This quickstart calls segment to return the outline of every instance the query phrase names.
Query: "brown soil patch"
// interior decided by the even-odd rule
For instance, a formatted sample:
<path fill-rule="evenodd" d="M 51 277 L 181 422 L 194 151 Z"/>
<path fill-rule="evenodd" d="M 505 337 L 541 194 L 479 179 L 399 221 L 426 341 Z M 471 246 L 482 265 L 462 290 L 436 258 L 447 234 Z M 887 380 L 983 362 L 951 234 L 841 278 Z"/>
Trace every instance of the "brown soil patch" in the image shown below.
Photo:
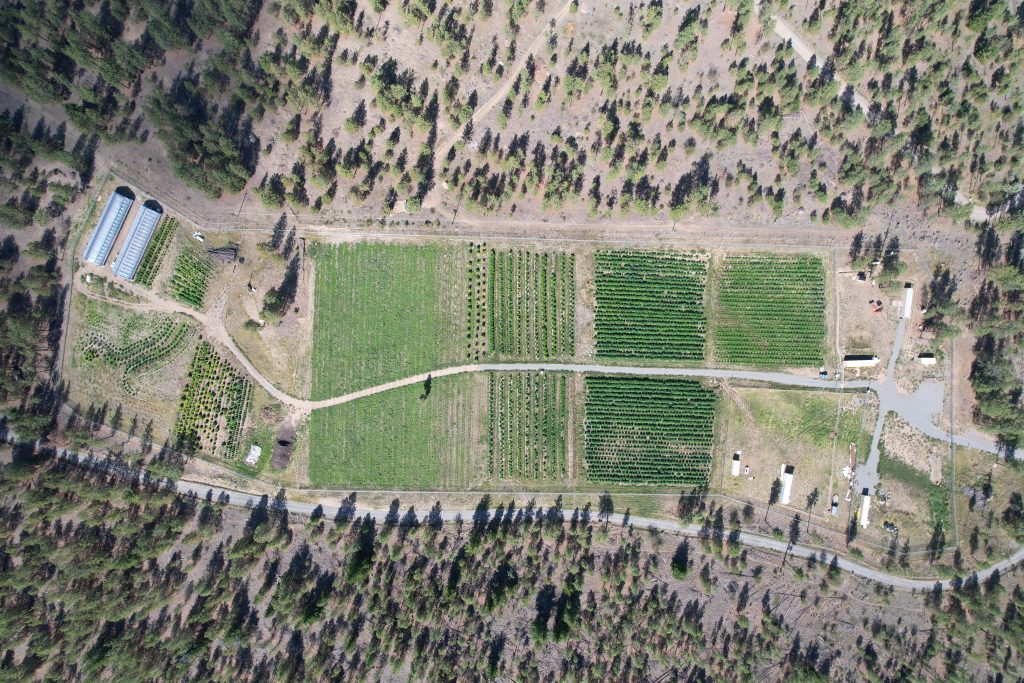
<path fill-rule="evenodd" d="M 882 444 L 887 455 L 903 462 L 908 465 L 924 472 L 929 472 L 933 484 L 939 484 L 942 480 L 942 464 L 943 454 L 937 451 L 936 442 L 926 437 L 895 415 L 890 413 L 886 418 L 885 425 L 882 436 Z"/>
<path fill-rule="evenodd" d="M 296 426 L 290 421 L 283 423 L 276 435 L 272 451 L 271 466 L 276 470 L 284 469 L 289 463 L 296 436 Z"/>

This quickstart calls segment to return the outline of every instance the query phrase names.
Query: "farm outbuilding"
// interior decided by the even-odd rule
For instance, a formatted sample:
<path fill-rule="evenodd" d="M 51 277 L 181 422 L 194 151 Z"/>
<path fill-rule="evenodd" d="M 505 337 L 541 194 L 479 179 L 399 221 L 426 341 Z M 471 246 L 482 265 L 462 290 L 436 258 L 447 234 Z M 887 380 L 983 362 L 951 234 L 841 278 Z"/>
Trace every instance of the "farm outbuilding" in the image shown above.
<path fill-rule="evenodd" d="M 868 355 L 853 354 L 844 356 L 843 361 L 844 368 L 864 368 L 875 367 L 879 362 L 878 356 Z"/>
<path fill-rule="evenodd" d="M 87 262 L 100 266 L 105 265 L 114 244 L 134 201 L 133 197 L 128 196 L 128 191 L 123 191 L 119 189 L 112 193 L 102 213 L 84 252 L 83 259 Z"/>
<path fill-rule="evenodd" d="M 912 311 L 914 292 L 912 283 L 906 283 L 904 287 L 904 302 L 903 317 L 908 319 L 911 317 Z"/>
<path fill-rule="evenodd" d="M 134 279 L 137 270 L 163 212 L 162 208 L 155 202 L 151 200 L 146 202 L 137 213 L 124 243 L 112 267 L 114 275 L 130 281 Z"/>
<path fill-rule="evenodd" d="M 780 478 L 782 486 L 781 490 L 780 501 L 783 504 L 789 504 L 791 500 L 793 482 L 795 469 L 793 465 L 782 465 Z"/>
<path fill-rule="evenodd" d="M 731 476 L 738 477 L 740 473 L 741 460 L 741 456 L 740 452 L 735 452 L 732 459 L 731 470 Z"/>
<path fill-rule="evenodd" d="M 863 488 L 862 493 L 862 502 L 860 512 L 860 525 L 865 528 L 869 526 L 869 514 L 871 498 L 869 488 Z"/>
<path fill-rule="evenodd" d="M 928 352 L 921 352 L 918 357 L 919 363 L 922 365 L 936 365 L 937 359 L 934 353 Z"/>

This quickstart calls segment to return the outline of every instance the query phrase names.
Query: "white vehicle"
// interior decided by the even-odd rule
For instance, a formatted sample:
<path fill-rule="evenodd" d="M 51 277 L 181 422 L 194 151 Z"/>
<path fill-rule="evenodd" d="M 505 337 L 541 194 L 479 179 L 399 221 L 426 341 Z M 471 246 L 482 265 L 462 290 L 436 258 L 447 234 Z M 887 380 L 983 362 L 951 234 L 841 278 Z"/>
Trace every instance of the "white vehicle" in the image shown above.
<path fill-rule="evenodd" d="M 195 231 L 192 236 L 195 240 L 202 242 L 205 241 L 205 237 L 203 235 L 200 231 Z"/>

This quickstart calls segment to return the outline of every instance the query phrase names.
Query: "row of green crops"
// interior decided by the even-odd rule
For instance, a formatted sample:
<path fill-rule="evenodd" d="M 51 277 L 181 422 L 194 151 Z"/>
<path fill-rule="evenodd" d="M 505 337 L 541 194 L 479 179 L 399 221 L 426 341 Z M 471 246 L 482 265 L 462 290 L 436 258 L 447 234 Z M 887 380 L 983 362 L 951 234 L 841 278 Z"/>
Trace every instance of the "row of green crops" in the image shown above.
<path fill-rule="evenodd" d="M 488 338 L 490 351 L 502 358 L 547 358 L 570 357 L 574 354 L 575 258 L 571 253 L 543 253 L 519 250 L 505 251 L 491 250 L 489 258 L 489 313 Z"/>
<path fill-rule="evenodd" d="M 149 244 L 136 273 L 135 281 L 147 287 L 152 286 L 173 237 L 179 226 L 178 220 L 172 217 L 167 217 L 161 223 Z"/>
<path fill-rule="evenodd" d="M 718 400 L 716 392 L 695 381 L 682 379 L 587 376 L 585 380 L 586 392 L 585 443 L 586 475 L 592 481 L 640 484 L 697 486 L 707 484 L 712 456 L 714 419 Z"/>
<path fill-rule="evenodd" d="M 207 256 L 189 243 L 181 250 L 176 261 L 169 283 L 170 290 L 174 297 L 180 301 L 196 308 L 202 308 L 208 284 L 213 272 L 213 266 Z"/>
<path fill-rule="evenodd" d="M 503 478 L 534 479 L 564 477 L 566 472 L 568 423 L 566 374 L 514 372 L 510 373 L 491 373 L 489 380 L 489 410 L 490 454 L 488 464 L 489 474 Z"/>
<path fill-rule="evenodd" d="M 231 459 L 239 456 L 241 449 L 241 440 L 252 399 L 252 383 L 218 354 L 210 343 L 203 341 L 198 346 L 190 367 L 186 383 L 181 396 L 175 434 L 178 448 L 188 451 L 199 451 Z"/>
<path fill-rule="evenodd" d="M 148 334 L 130 341 L 124 338 L 118 341 L 111 340 L 108 336 L 94 329 L 84 331 L 77 344 L 77 353 L 85 360 L 99 359 L 112 366 L 123 368 L 122 385 L 126 393 L 133 395 L 136 391 L 139 374 L 157 369 L 168 363 L 182 350 L 188 346 L 194 332 L 193 326 L 186 322 L 177 322 L 169 316 L 161 316 Z"/>
<path fill-rule="evenodd" d="M 715 359 L 727 363 L 773 367 L 818 365 L 822 363 L 825 338 L 825 273 L 821 258 L 809 255 L 760 254 L 749 256 L 728 257 L 724 260 L 717 299 L 715 338 Z"/>
<path fill-rule="evenodd" d="M 468 360 L 481 360 L 488 350 L 487 332 L 488 328 L 488 295 L 490 252 L 484 244 L 470 243 L 468 271 L 466 352 Z"/>
<path fill-rule="evenodd" d="M 701 361 L 704 357 L 706 326 L 704 296 L 707 273 L 707 261 L 693 255 L 669 253 L 609 250 L 596 253 L 596 351 L 598 356 L 610 358 L 645 358 L 690 361 Z"/>

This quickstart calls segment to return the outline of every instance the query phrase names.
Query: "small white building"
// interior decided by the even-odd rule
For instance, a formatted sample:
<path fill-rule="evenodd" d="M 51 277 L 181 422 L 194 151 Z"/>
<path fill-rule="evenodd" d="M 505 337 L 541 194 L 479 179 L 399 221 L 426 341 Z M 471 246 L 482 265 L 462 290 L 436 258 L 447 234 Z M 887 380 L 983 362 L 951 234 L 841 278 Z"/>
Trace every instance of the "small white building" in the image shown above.
<path fill-rule="evenodd" d="M 923 352 L 918 356 L 918 360 L 921 365 L 932 366 L 937 364 L 937 359 L 934 353 L 928 352 Z"/>
<path fill-rule="evenodd" d="M 862 502 L 860 512 L 860 525 L 865 528 L 869 526 L 869 513 L 871 498 L 869 488 L 864 488 L 862 491 Z"/>
<path fill-rule="evenodd" d="M 731 476 L 736 477 L 740 476 L 741 460 L 741 452 L 737 451 L 733 456 L 731 466 Z"/>
<path fill-rule="evenodd" d="M 794 474 L 794 465 L 782 465 L 780 478 L 782 486 L 780 498 L 781 504 L 789 504 L 791 500 L 792 489 Z"/>
<path fill-rule="evenodd" d="M 844 356 L 843 363 L 843 368 L 869 368 L 877 366 L 880 360 L 877 356 L 869 355 L 863 355 L 855 354 Z"/>
<path fill-rule="evenodd" d="M 245 463 L 250 466 L 255 467 L 258 463 L 262 453 L 261 447 L 255 444 L 252 444 L 247 455 L 244 460 Z"/>
<path fill-rule="evenodd" d="M 911 318 L 913 302 L 913 287 L 912 283 L 906 283 L 904 289 L 904 301 L 903 318 L 907 319 Z"/>

